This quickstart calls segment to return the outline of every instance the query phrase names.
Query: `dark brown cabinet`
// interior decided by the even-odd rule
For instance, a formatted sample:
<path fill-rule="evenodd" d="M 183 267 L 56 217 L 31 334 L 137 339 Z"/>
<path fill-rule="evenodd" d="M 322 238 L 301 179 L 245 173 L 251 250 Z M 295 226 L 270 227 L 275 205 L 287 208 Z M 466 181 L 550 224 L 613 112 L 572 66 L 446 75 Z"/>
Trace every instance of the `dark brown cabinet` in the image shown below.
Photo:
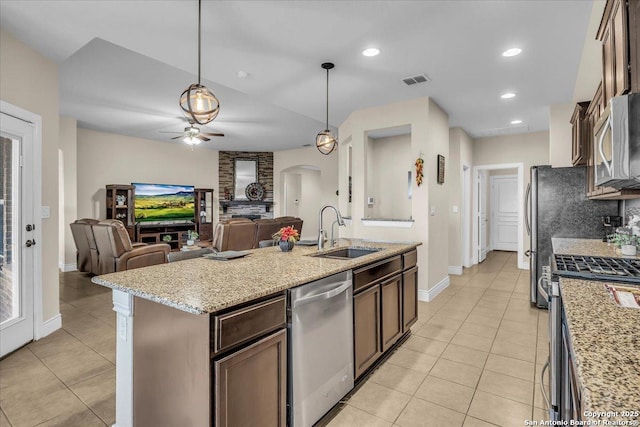
<path fill-rule="evenodd" d="M 376 285 L 354 296 L 354 328 L 355 350 L 355 377 L 357 378 L 369 368 L 379 357 L 382 353 L 380 297 L 380 285 Z"/>
<path fill-rule="evenodd" d="M 381 291 L 381 295 L 382 351 L 384 352 L 390 348 L 403 334 L 403 322 L 402 318 L 403 312 L 402 301 L 402 276 L 400 274 L 384 282 L 380 285 Z"/>
<path fill-rule="evenodd" d="M 408 331 L 410 327 L 417 319 L 418 278 L 417 255 L 416 250 L 369 265 L 354 271 L 354 328 L 355 376 L 357 380 L 363 374 Z"/>
<path fill-rule="evenodd" d="M 606 102 L 613 97 L 621 95 L 630 91 L 634 92 L 639 90 L 639 79 L 638 74 L 640 70 L 638 62 L 638 40 L 640 32 L 639 17 L 640 9 L 639 0 L 608 0 L 604 12 L 596 38 L 602 42 L 602 61 L 603 95 Z"/>
<path fill-rule="evenodd" d="M 200 241 L 208 241 L 213 239 L 213 189 L 197 188 L 194 191 L 195 214 L 196 230 L 198 232 Z"/>
<path fill-rule="evenodd" d="M 588 134 L 588 118 L 586 113 L 590 102 L 582 102 L 577 103 L 570 121 L 572 128 L 572 162 L 573 166 L 583 165 L 587 164 L 588 158 L 588 147 L 589 143 Z"/>
<path fill-rule="evenodd" d="M 418 267 L 413 267 L 403 272 L 402 283 L 403 313 L 402 317 L 403 327 L 403 332 L 408 331 L 413 324 L 417 321 L 418 317 Z"/>
<path fill-rule="evenodd" d="M 222 427 L 249 426 L 286 426 L 287 352 L 286 330 L 281 330 L 214 362 L 215 426 Z"/>
<path fill-rule="evenodd" d="M 135 242 L 135 223 L 134 212 L 135 196 L 134 191 L 135 187 L 131 185 L 106 185 L 106 218 L 120 220 L 125 226 L 131 240 Z"/>

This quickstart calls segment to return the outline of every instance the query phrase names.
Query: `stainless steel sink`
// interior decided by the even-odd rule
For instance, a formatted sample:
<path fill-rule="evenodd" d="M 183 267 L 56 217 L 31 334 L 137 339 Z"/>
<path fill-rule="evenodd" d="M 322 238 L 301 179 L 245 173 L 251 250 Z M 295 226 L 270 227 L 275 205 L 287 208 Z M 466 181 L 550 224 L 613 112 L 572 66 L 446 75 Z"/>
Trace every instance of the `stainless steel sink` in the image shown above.
<path fill-rule="evenodd" d="M 325 258 L 336 259 L 352 259 L 356 258 L 377 252 L 383 249 L 378 248 L 372 248 L 350 247 L 341 248 L 327 252 L 316 254 L 310 256 Z"/>

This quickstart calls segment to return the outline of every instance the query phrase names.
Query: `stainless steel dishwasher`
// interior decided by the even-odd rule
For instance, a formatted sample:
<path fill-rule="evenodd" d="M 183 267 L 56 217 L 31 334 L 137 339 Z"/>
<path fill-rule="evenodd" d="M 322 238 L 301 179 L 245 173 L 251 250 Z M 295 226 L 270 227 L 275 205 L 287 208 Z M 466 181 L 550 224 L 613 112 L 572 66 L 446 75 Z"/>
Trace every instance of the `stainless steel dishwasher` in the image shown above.
<path fill-rule="evenodd" d="M 353 292 L 351 270 L 327 277 L 289 290 L 289 377 L 290 427 L 310 427 L 352 389 L 354 384 L 353 347 Z"/>

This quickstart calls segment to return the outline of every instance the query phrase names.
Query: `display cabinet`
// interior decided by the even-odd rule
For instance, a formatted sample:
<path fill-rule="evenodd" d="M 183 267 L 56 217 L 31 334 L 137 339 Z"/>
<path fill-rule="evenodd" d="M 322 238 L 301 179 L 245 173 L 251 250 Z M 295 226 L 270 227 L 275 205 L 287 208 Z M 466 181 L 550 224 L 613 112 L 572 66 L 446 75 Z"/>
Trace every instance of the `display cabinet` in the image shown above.
<path fill-rule="evenodd" d="M 106 218 L 120 220 L 125 226 L 131 240 L 135 241 L 135 215 L 134 210 L 135 198 L 134 185 L 122 185 L 112 184 L 106 186 Z"/>

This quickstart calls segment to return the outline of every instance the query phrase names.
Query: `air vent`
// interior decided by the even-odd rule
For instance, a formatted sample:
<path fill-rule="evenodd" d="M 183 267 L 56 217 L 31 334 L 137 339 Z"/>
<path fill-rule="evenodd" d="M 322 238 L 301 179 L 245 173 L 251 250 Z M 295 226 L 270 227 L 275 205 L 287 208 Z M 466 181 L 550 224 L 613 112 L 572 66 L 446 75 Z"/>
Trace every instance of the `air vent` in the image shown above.
<path fill-rule="evenodd" d="M 486 137 L 504 135 L 525 133 L 529 132 L 529 126 L 525 124 L 525 125 L 516 126 L 512 126 L 500 128 L 484 129 L 479 131 L 473 132 L 472 136 L 477 138 L 482 137 Z"/>
<path fill-rule="evenodd" d="M 415 76 L 404 78 L 401 80 L 407 85 L 412 85 L 420 83 L 424 83 L 430 81 L 430 78 L 425 74 L 420 74 Z"/>

